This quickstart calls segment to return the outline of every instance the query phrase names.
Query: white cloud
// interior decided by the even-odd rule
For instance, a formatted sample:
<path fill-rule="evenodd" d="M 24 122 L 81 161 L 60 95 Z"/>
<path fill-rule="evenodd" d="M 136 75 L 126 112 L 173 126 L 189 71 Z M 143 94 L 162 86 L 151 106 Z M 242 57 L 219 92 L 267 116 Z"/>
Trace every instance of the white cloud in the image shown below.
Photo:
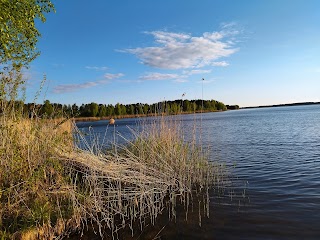
<path fill-rule="evenodd" d="M 113 74 L 111 73 L 106 73 L 104 76 L 105 79 L 110 79 L 108 80 L 119 78 L 125 75 L 122 73 Z"/>
<path fill-rule="evenodd" d="M 60 93 L 73 92 L 83 89 L 94 87 L 100 85 L 109 83 L 109 80 L 116 79 L 121 77 L 125 75 L 121 73 L 114 74 L 108 73 L 107 72 L 104 76 L 105 80 L 91 81 L 78 84 L 65 84 L 57 85 L 53 90 L 54 93 Z"/>
<path fill-rule="evenodd" d="M 106 73 L 104 76 L 105 79 L 96 81 L 91 81 L 82 83 L 74 84 L 61 84 L 54 87 L 53 90 L 54 93 L 60 93 L 73 92 L 77 91 L 81 89 L 94 87 L 100 85 L 109 83 L 109 80 L 115 79 L 124 76 L 124 74 L 122 73 L 118 73 L 114 74 L 110 73 Z"/>
<path fill-rule="evenodd" d="M 59 85 L 55 87 L 54 86 L 53 92 L 58 94 L 60 93 L 73 92 L 77 91 L 81 89 L 90 88 L 98 85 L 102 83 L 99 81 L 95 82 L 91 81 L 92 82 L 88 82 L 77 84 L 65 84 Z"/>
<path fill-rule="evenodd" d="M 117 80 L 117 83 L 132 83 L 143 82 L 141 80 L 137 80 L 125 79 L 121 79 Z"/>
<path fill-rule="evenodd" d="M 110 82 L 109 80 L 99 80 L 95 82 L 98 84 L 106 84 Z"/>
<path fill-rule="evenodd" d="M 224 61 L 219 61 L 221 62 L 212 62 L 212 66 L 224 67 L 229 66 L 229 63 L 228 63 Z"/>
<path fill-rule="evenodd" d="M 109 68 L 105 66 L 100 67 L 96 66 L 86 66 L 85 68 L 90 70 L 103 71 L 107 70 Z"/>
<path fill-rule="evenodd" d="M 188 75 L 201 74 L 206 74 L 211 72 L 211 70 L 196 69 L 192 69 L 194 70 L 184 71 L 183 72 L 183 73 Z"/>
<path fill-rule="evenodd" d="M 169 42 L 175 42 L 177 39 L 181 41 L 184 41 L 190 38 L 190 36 L 189 34 L 179 33 L 174 33 L 159 31 L 155 31 L 151 32 L 145 32 L 146 34 L 150 34 L 154 36 L 156 40 L 156 42 L 160 43 L 165 44 Z"/>
<path fill-rule="evenodd" d="M 148 73 L 145 75 L 139 77 L 140 80 L 165 80 L 177 78 L 182 77 L 177 74 L 173 74 L 163 73 L 151 72 L 153 73 Z"/>
<path fill-rule="evenodd" d="M 205 32 L 203 35 L 205 38 L 216 41 L 217 40 L 219 40 L 223 38 L 224 37 L 222 33 L 220 32 L 210 32 L 212 33 L 208 32 Z"/>
<path fill-rule="evenodd" d="M 233 22 L 224 22 L 220 24 L 221 28 L 223 29 L 227 29 L 236 27 L 238 24 L 236 22 L 232 21 Z"/>
<path fill-rule="evenodd" d="M 213 65 L 212 63 L 221 58 L 230 56 L 238 50 L 234 45 L 230 38 L 235 36 L 238 32 L 234 30 L 230 31 L 227 28 L 219 32 L 205 32 L 202 36 L 196 37 L 189 34 L 160 31 L 145 32 L 153 36 L 158 46 L 144 47 L 135 48 L 122 50 L 122 51 L 136 55 L 140 59 L 143 64 L 153 67 L 164 69 L 181 69 L 196 68 Z"/>

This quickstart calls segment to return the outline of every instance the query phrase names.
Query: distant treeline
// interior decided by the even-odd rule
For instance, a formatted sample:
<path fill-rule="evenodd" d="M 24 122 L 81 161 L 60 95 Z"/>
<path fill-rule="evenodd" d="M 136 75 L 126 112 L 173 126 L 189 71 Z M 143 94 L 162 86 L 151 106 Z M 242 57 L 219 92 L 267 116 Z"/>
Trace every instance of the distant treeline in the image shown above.
<path fill-rule="evenodd" d="M 228 109 L 238 109 L 239 105 L 234 105 L 230 106 L 215 100 L 181 100 L 168 101 L 151 104 L 135 103 L 137 104 L 126 104 L 126 105 L 118 103 L 116 105 L 108 104 L 99 104 L 94 102 L 87 104 L 82 104 L 80 107 L 76 104 L 70 105 L 56 103 L 52 103 L 48 100 L 45 100 L 43 104 L 39 104 L 29 103 L 25 104 L 21 101 L 15 102 L 15 108 L 22 109 L 25 115 L 51 118 L 62 117 L 113 117 L 129 115 L 148 115 L 165 113 L 171 115 L 183 113 L 188 113 L 206 111 L 204 112 L 220 111 L 224 111 Z"/>
<path fill-rule="evenodd" d="M 247 107 L 243 107 L 243 109 L 256 108 L 261 108 L 278 107 L 294 106 L 309 105 L 315 105 L 320 104 L 320 102 L 302 102 L 298 103 L 291 103 L 285 104 L 269 105 L 257 106 Z"/>

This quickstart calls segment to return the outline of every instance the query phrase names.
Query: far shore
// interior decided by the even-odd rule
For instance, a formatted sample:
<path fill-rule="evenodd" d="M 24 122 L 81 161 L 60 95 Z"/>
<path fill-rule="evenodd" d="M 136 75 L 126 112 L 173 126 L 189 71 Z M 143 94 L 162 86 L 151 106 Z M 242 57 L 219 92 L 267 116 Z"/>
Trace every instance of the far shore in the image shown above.
<path fill-rule="evenodd" d="M 300 102 L 298 103 L 292 103 L 284 104 L 268 105 L 257 106 L 243 107 L 239 108 L 242 109 L 246 109 L 257 108 L 261 108 L 278 107 L 294 106 L 311 105 L 316 105 L 320 104 L 320 102 Z"/>
<path fill-rule="evenodd" d="M 105 120 L 116 119 L 135 118 L 149 117 L 162 116 L 169 116 L 166 114 L 157 114 L 151 113 L 153 114 L 144 114 L 126 115 L 119 115 L 103 117 L 75 117 L 74 120 L 76 122 L 85 122 L 96 121 Z M 217 112 L 221 112 L 222 110 L 211 111 L 203 110 L 205 111 L 197 110 L 199 111 L 187 112 L 183 112 L 176 114 L 170 114 L 171 116 L 174 115 L 180 115 L 189 114 L 202 113 Z"/>

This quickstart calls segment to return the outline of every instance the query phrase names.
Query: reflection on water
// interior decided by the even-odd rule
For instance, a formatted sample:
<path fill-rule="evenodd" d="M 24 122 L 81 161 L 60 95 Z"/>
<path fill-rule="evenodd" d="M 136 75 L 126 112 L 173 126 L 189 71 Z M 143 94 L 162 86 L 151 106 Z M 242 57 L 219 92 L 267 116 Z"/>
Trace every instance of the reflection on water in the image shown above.
<path fill-rule="evenodd" d="M 159 225 L 150 229 L 149 234 L 145 233 L 140 235 L 141 239 L 149 239 L 160 231 L 161 239 L 320 239 L 320 105 L 300 106 L 243 110 L 203 114 L 200 122 L 200 114 L 177 116 L 183 127 L 187 141 L 196 124 L 196 131 L 201 132 L 201 142 L 206 146 L 211 145 L 211 158 L 216 161 L 224 161 L 232 172 L 233 184 L 232 188 L 225 190 L 225 195 L 217 197 L 211 193 L 210 219 L 202 219 L 202 227 L 198 226 L 198 212 L 195 208 L 194 213 L 190 213 L 187 224 L 183 213 L 179 214 L 177 220 L 168 222 L 165 214 L 159 220 Z M 133 119 L 116 120 L 116 127 L 108 126 L 108 121 L 77 123 L 78 127 L 85 133 L 91 126 L 95 133 L 99 135 L 99 139 L 105 138 L 106 144 L 110 144 L 116 135 L 116 140 L 122 142 L 123 138 L 113 133 L 118 132 L 124 137 L 130 139 L 132 135 L 127 127 L 139 130 L 139 120 Z"/>

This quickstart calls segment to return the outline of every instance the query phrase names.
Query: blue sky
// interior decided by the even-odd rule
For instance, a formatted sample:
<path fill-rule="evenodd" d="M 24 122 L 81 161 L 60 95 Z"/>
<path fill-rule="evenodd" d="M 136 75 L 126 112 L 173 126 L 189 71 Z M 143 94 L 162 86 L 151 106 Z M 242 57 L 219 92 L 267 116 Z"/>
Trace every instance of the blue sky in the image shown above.
<path fill-rule="evenodd" d="M 42 35 L 38 45 L 42 55 L 32 63 L 26 75 L 29 79 L 27 86 L 27 102 L 32 102 L 39 88 L 44 73 L 48 77 L 36 102 L 41 102 L 45 99 L 66 104 L 95 102 L 108 104 L 125 103 L 153 103 L 158 101 L 180 99 L 185 92 L 185 99 L 198 99 L 202 98 L 219 100 L 227 104 L 237 104 L 243 107 L 249 106 L 311 101 L 320 101 L 320 1 L 304 0 L 233 1 L 229 0 L 141 0 L 137 1 L 127 0 L 110 1 L 102 0 L 89 1 L 79 0 L 55 1 L 56 13 L 48 15 L 46 23 L 37 25 Z"/>

